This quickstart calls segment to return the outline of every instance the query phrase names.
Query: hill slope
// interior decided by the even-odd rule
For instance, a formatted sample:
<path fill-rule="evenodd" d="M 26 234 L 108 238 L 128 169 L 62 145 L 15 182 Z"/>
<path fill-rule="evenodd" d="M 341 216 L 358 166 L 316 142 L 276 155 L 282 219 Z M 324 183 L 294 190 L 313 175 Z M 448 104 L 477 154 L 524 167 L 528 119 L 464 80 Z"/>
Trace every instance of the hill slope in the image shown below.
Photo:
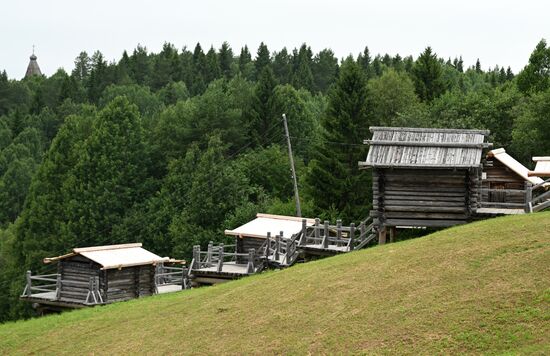
<path fill-rule="evenodd" d="M 296 266 L 286 270 L 267 273 L 222 285 L 149 298 L 25 321 L 0 325 L 0 353 L 165 353 L 336 353 L 359 352 L 391 353 L 478 352 L 550 352 L 550 212 L 532 215 L 501 218 L 450 229 L 422 238 L 369 249 Z"/>

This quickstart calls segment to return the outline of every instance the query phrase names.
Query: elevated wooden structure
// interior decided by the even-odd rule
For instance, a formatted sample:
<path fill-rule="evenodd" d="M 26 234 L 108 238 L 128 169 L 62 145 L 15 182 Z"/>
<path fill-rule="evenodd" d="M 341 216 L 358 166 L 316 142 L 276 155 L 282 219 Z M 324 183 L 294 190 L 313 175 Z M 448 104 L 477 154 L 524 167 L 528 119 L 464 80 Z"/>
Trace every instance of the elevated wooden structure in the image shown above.
<path fill-rule="evenodd" d="M 372 168 L 373 180 L 373 208 L 371 215 L 380 234 L 378 242 L 385 243 L 387 227 L 394 233 L 396 227 L 447 227 L 468 222 L 476 211 L 480 200 L 482 171 L 481 161 L 483 149 L 491 145 L 484 140 L 490 131 L 483 130 L 426 129 L 408 128 L 370 127 L 373 138 L 364 142 L 371 145 L 366 161 L 360 163 L 361 168 Z"/>
<path fill-rule="evenodd" d="M 371 127 L 372 139 L 363 143 L 371 145 L 366 161 L 358 164 L 363 168 L 372 168 L 373 180 L 373 209 L 370 214 L 374 219 L 375 228 L 379 231 L 379 243 L 385 243 L 388 229 L 392 237 L 399 227 L 445 227 L 466 223 L 473 220 L 501 215 L 529 213 L 550 207 L 549 193 L 544 192 L 549 183 L 538 177 L 531 176 L 528 169 L 507 154 L 504 149 L 490 151 L 484 164 L 482 159 L 484 150 L 492 145 L 484 141 L 490 132 L 482 130 Z"/>
<path fill-rule="evenodd" d="M 208 285 L 220 283 L 257 273 L 266 268 L 283 268 L 291 266 L 299 261 L 304 261 L 321 256 L 327 256 L 350 252 L 364 247 L 377 236 L 373 231 L 374 227 L 370 218 L 362 222 L 356 228 L 353 223 L 344 227 L 339 219 L 334 226 L 327 221 L 321 224 L 319 219 L 306 219 L 297 217 L 265 214 L 257 214 L 255 219 L 233 230 L 225 230 L 226 235 L 235 237 L 235 245 L 221 245 L 216 246 L 210 241 L 206 250 L 201 252 L 201 246 L 194 246 L 193 257 L 190 267 L 190 279 L 193 286 Z"/>
<path fill-rule="evenodd" d="M 44 311 L 99 305 L 128 300 L 181 289 L 187 287 L 187 274 L 183 266 L 167 266 L 173 261 L 166 257 L 160 257 L 142 248 L 141 243 L 78 248 L 65 255 L 44 259 L 45 263 L 57 263 L 57 273 L 45 275 L 32 275 L 31 271 L 27 272 L 27 283 L 21 296 L 22 300 L 34 303 L 37 309 Z"/>

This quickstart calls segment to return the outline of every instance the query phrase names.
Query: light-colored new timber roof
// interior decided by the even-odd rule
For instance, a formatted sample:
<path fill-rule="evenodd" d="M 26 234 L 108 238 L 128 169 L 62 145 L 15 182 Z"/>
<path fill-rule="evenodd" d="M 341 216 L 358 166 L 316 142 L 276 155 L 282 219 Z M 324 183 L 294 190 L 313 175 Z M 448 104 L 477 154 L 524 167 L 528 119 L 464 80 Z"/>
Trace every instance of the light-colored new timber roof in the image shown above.
<path fill-rule="evenodd" d="M 170 261 L 169 257 L 161 257 L 147 250 L 143 249 L 141 243 L 113 245 L 79 248 L 74 248 L 72 252 L 68 254 L 51 258 L 45 258 L 43 262 L 48 263 L 77 255 L 85 257 L 101 265 L 103 269 L 110 269 L 128 267 L 132 266 L 147 265 Z"/>
<path fill-rule="evenodd" d="M 534 171 L 529 171 L 528 175 L 530 176 L 549 177 L 550 177 L 550 156 L 546 156 L 548 157 L 533 157 L 533 161 L 536 162 L 536 166 Z"/>
<path fill-rule="evenodd" d="M 225 230 L 225 234 L 233 236 L 243 237 L 266 238 L 268 232 L 274 237 L 280 234 L 281 230 L 283 233 L 283 237 L 289 238 L 293 235 L 300 232 L 302 228 L 302 221 L 304 218 L 288 216 L 265 214 L 258 213 L 255 219 L 233 230 Z M 312 226 L 316 221 L 313 219 L 305 219 L 308 226 Z"/>
<path fill-rule="evenodd" d="M 372 139 L 363 141 L 371 146 L 366 161 L 358 163 L 363 167 L 432 168 L 460 168 L 481 167 L 482 150 L 492 144 L 485 143 L 485 138 L 490 132 L 486 130 L 444 129 L 420 128 L 370 127 L 370 131 L 374 134 Z"/>
<path fill-rule="evenodd" d="M 525 180 L 535 185 L 539 184 L 544 183 L 544 180 L 538 177 L 528 175 L 529 171 L 526 167 L 516 160 L 506 152 L 504 148 L 498 148 L 500 149 L 495 149 L 488 152 L 488 157 L 494 157 L 502 163 L 507 167 Z"/>

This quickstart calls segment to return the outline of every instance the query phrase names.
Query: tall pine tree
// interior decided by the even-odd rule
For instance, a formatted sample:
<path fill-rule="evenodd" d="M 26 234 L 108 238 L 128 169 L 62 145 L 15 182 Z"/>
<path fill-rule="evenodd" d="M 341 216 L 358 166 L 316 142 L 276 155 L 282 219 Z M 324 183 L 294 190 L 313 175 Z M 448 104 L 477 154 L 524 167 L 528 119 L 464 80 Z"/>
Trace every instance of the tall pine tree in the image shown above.
<path fill-rule="evenodd" d="M 358 162 L 365 159 L 368 149 L 360 143 L 368 136 L 370 122 L 366 103 L 368 94 L 364 72 L 356 62 L 350 57 L 344 61 L 340 69 L 340 75 L 328 98 L 328 106 L 322 121 L 324 131 L 314 155 L 307 178 L 308 188 L 308 195 L 313 199 L 314 205 L 324 212 L 330 212 L 331 218 L 340 217 L 347 223 L 365 218 L 368 212 L 371 200 L 371 179 L 370 172 L 359 170 Z"/>

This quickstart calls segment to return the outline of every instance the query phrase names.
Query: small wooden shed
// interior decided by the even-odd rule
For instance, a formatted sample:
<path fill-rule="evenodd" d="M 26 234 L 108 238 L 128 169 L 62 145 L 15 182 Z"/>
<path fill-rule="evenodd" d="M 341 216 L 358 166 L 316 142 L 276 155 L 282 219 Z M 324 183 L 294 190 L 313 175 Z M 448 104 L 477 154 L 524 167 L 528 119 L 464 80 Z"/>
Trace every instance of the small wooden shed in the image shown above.
<path fill-rule="evenodd" d="M 371 127 L 372 139 L 363 143 L 371 145 L 366 161 L 358 163 L 361 167 L 372 169 L 373 179 L 373 207 L 371 214 L 380 234 L 379 239 L 381 243 L 385 242 L 386 228 L 405 227 L 446 227 L 468 222 L 477 209 L 481 191 L 482 165 L 483 149 L 491 145 L 484 141 L 490 131 L 478 130 L 414 128 Z"/>
<path fill-rule="evenodd" d="M 509 155 L 504 148 L 500 148 L 488 151 L 486 161 L 484 165 L 482 185 L 483 186 L 482 205 L 486 207 L 489 206 L 514 209 L 523 209 L 527 206 L 532 195 L 531 191 L 535 186 L 535 190 L 543 187 L 544 180 L 539 177 L 529 175 L 529 169 Z"/>
<path fill-rule="evenodd" d="M 258 213 L 254 219 L 247 223 L 232 230 L 225 230 L 226 235 L 235 237 L 236 248 L 236 252 L 241 253 L 246 253 L 251 249 L 258 251 L 260 247 L 264 244 L 268 235 L 274 239 L 278 236 L 282 239 L 290 239 L 292 236 L 301 232 L 304 218 L 297 217 Z M 314 219 L 306 219 L 306 226 L 311 226 L 316 223 Z"/>
<path fill-rule="evenodd" d="M 157 293 L 155 279 L 156 265 L 171 261 L 168 257 L 161 257 L 142 248 L 142 243 L 127 244 L 79 248 L 75 248 L 70 253 L 60 256 L 43 259 L 46 264 L 57 262 L 57 274 L 31 276 L 31 271 L 27 272 L 27 284 L 21 299 L 43 305 L 55 306 L 66 308 L 103 304 L 133 299 Z M 43 282 L 51 282 L 45 286 Z"/>

